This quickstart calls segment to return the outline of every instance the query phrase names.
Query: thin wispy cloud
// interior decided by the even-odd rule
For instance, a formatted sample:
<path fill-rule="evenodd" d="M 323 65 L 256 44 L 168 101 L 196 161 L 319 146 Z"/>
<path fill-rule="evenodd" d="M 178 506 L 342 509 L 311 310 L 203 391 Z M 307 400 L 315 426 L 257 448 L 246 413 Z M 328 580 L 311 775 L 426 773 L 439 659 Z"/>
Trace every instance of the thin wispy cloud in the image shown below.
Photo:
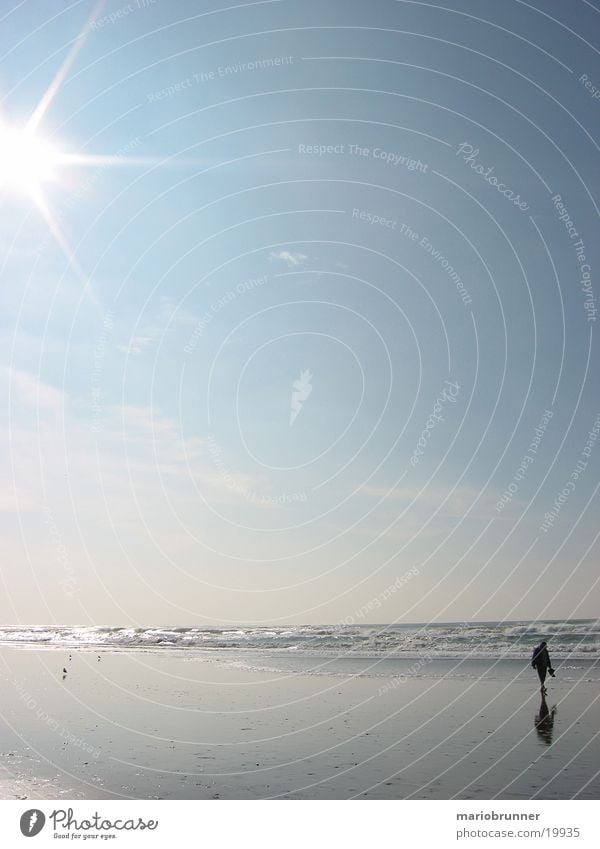
<path fill-rule="evenodd" d="M 391 488 L 384 485 L 365 485 L 359 490 L 360 494 L 371 499 L 381 499 L 384 504 L 400 502 L 411 509 L 426 509 L 429 514 L 439 510 L 438 515 L 453 518 L 463 518 L 468 513 L 469 518 L 489 519 L 498 515 L 492 510 L 498 495 L 488 490 L 482 491 L 472 486 L 462 485 L 446 489 L 438 484 L 425 486 L 416 484 L 410 487 Z"/>
<path fill-rule="evenodd" d="M 196 327 L 199 318 L 191 312 L 178 306 L 174 300 L 166 296 L 160 298 L 158 305 L 151 319 L 139 322 L 136 328 L 137 332 L 124 343 L 117 344 L 116 349 L 121 353 L 133 356 L 140 356 L 147 350 L 152 348 L 163 340 L 166 334 L 176 332 L 183 328 Z"/>
<path fill-rule="evenodd" d="M 41 502 L 39 496 L 29 491 L 20 490 L 3 483 L 0 487 L 0 513 L 16 513 L 33 512 L 41 509 Z"/>
<path fill-rule="evenodd" d="M 138 356 L 143 352 L 145 348 L 151 344 L 156 340 L 151 336 L 135 336 L 130 339 L 128 345 L 117 345 L 117 350 L 123 353 L 131 355 Z"/>
<path fill-rule="evenodd" d="M 271 261 L 278 260 L 286 264 L 289 269 L 296 269 L 302 267 L 306 262 L 308 258 L 306 255 L 298 252 L 293 252 L 286 250 L 282 250 L 278 252 L 272 252 L 268 255 Z"/>
<path fill-rule="evenodd" d="M 42 382 L 37 376 L 29 372 L 9 366 L 2 366 L 0 374 L 6 392 L 10 394 L 13 403 L 23 404 L 29 407 L 35 407 L 58 410 L 62 407 L 64 400 L 63 391 Z"/>

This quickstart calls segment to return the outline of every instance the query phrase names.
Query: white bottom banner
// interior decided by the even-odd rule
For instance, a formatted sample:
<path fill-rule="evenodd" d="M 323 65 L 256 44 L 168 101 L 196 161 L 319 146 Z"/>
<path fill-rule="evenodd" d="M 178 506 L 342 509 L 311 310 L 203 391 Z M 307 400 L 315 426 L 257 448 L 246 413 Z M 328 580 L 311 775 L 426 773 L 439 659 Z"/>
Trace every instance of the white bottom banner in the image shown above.
<path fill-rule="evenodd" d="M 26 845 L 29 838 L 35 838 L 34 846 L 59 845 L 68 841 L 88 844 L 124 846 L 231 847 L 321 847 L 330 843 L 350 849 L 361 849 L 379 840 L 399 846 L 531 846 L 540 841 L 546 846 L 588 848 L 600 846 L 599 805 L 597 801 L 366 801 L 196 801 L 43 801 L 35 800 L 0 802 L 0 846 L 11 848 Z"/>

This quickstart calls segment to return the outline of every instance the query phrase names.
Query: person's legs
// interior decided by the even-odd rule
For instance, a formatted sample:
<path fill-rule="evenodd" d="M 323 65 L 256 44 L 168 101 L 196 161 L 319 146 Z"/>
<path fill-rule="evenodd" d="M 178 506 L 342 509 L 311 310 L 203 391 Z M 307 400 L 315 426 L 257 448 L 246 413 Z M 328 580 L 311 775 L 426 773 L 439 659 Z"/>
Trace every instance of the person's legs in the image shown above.
<path fill-rule="evenodd" d="M 546 668 L 539 665 L 537 669 L 541 684 L 541 691 L 545 693 L 545 688 L 544 684 L 546 676 Z"/>

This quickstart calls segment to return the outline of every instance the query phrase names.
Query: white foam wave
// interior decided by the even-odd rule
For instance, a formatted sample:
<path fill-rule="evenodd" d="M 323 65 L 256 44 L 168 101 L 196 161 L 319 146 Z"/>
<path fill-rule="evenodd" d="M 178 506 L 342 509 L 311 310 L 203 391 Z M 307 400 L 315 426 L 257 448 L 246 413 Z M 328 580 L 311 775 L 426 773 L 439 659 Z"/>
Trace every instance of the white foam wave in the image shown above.
<path fill-rule="evenodd" d="M 400 656 L 465 657 L 528 659 L 535 645 L 542 639 L 548 640 L 551 656 L 557 659 L 593 659 L 600 656 L 600 632 L 597 619 L 561 622 L 541 622 L 450 624 L 418 626 L 383 625 L 254 627 L 181 627 L 124 628 L 90 627 L 62 628 L 52 627 L 28 628 L 0 627 L 0 643 L 61 648 L 117 648 L 205 650 L 242 649 L 316 653 L 328 655 Z"/>

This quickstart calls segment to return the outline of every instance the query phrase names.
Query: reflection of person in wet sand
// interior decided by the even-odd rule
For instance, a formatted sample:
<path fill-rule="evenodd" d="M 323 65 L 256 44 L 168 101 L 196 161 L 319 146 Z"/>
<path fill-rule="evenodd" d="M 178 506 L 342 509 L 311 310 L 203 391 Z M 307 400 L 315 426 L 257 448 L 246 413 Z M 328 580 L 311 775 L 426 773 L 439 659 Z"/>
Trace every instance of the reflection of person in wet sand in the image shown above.
<path fill-rule="evenodd" d="M 550 746 L 552 742 L 554 727 L 554 718 L 557 711 L 556 705 L 549 710 L 545 697 L 544 692 L 542 692 L 542 698 L 539 710 L 535 717 L 534 722 L 536 730 L 541 741 Z"/>
<path fill-rule="evenodd" d="M 542 643 L 534 649 L 532 659 L 532 667 L 537 670 L 541 684 L 541 691 L 544 695 L 547 691 L 544 685 L 546 674 L 549 673 L 553 678 L 555 673 L 550 660 L 546 642 L 542 640 Z"/>

